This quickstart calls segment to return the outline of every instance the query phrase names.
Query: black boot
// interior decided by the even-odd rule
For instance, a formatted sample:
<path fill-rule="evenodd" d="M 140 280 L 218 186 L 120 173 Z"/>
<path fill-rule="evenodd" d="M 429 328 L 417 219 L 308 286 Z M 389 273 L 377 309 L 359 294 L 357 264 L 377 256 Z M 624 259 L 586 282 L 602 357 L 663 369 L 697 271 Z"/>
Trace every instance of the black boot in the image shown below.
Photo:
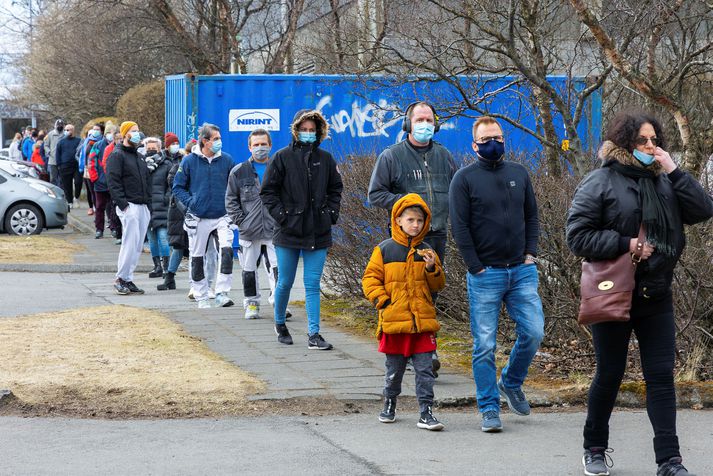
<path fill-rule="evenodd" d="M 161 260 L 164 273 L 167 272 L 168 272 L 169 264 L 169 256 L 165 256 L 161 257 Z"/>
<path fill-rule="evenodd" d="M 149 278 L 158 278 L 163 276 L 163 270 L 160 257 L 154 257 L 152 258 L 154 265 L 154 269 L 148 274 Z"/>
<path fill-rule="evenodd" d="M 176 289 L 175 277 L 175 273 L 169 272 L 167 271 L 164 275 L 164 283 L 157 285 L 157 290 L 161 291 L 166 290 L 172 290 Z"/>

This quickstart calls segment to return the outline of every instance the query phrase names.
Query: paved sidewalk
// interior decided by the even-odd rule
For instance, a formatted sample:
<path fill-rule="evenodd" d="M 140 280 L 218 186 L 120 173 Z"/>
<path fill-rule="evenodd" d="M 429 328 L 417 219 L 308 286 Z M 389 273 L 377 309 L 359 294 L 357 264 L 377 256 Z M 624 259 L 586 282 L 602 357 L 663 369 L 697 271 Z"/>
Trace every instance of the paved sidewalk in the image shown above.
<path fill-rule="evenodd" d="M 71 229 L 44 232 L 86 246 L 86 251 L 76 255 L 74 264 L 65 266 L 37 265 L 32 273 L 15 273 L 13 267 L 4 267 L 3 288 L 17 286 L 17 292 L 8 292 L 0 316 L 5 316 L 104 304 L 123 304 L 153 309 L 164 313 L 183 326 L 187 332 L 204 340 L 208 347 L 239 367 L 254 374 L 268 384 L 267 392 L 254 398 L 259 399 L 330 396 L 339 399 L 379 399 L 383 388 L 384 356 L 376 351 L 376 340 L 356 337 L 323 324 L 321 333 L 336 348 L 332 351 L 307 350 L 307 320 L 303 306 L 289 305 L 294 316 L 287 323 L 296 344 L 290 346 L 278 344 L 274 330 L 271 310 L 267 302 L 269 291 L 267 277 L 261 269 L 260 284 L 262 297 L 261 320 L 247 320 L 243 318 L 240 266 L 235 266 L 232 297 L 237 306 L 202 310 L 186 298 L 189 287 L 187 271 L 177 273 L 177 290 L 158 292 L 155 287 L 162 279 L 149 279 L 146 272 L 152 268 L 150 254 L 143 253 L 135 279 L 137 285 L 146 290 L 146 294 L 138 296 L 120 296 L 115 294 L 112 285 L 119 248 L 108 233 L 101 239 L 93 239 L 93 217 L 86 215 L 86 208 L 74 209 L 70 215 Z M 436 398 L 440 402 L 474 401 L 474 385 L 470 377 L 443 369 L 434 387 Z M 56 298 L 30 300 L 23 298 L 24 289 L 31 289 L 31 281 L 46 283 L 43 295 Z M 290 300 L 304 301 L 304 290 L 300 266 Z M 403 395 L 415 396 L 413 373 L 409 371 L 404 379 Z"/>

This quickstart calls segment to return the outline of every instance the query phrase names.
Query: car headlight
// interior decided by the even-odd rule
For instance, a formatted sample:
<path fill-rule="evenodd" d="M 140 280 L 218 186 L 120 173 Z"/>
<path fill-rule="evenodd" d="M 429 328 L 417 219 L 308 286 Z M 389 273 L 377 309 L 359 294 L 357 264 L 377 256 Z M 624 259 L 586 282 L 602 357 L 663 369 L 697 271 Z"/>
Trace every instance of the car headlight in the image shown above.
<path fill-rule="evenodd" d="M 57 198 L 57 197 L 54 191 L 50 188 L 40 184 L 36 183 L 31 183 L 28 185 L 32 188 L 48 195 L 52 198 Z"/>

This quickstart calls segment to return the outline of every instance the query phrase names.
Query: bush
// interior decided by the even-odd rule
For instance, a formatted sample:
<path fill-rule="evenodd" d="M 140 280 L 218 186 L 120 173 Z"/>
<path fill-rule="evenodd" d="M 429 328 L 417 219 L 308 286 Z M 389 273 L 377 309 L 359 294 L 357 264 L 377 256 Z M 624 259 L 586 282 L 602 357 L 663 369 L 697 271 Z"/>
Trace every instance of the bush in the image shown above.
<path fill-rule="evenodd" d="M 158 80 L 148 83 L 141 84 L 130 89 L 122 96 L 119 99 L 116 106 L 116 115 L 120 123 L 128 120 L 137 122 L 141 131 L 148 136 L 154 136 L 163 137 L 165 122 L 165 96 L 164 98 L 165 85 L 163 80 Z"/>
<path fill-rule="evenodd" d="M 565 240 L 565 227 L 567 212 L 579 180 L 569 175 L 554 177 L 544 169 L 531 170 L 531 176 L 538 202 L 540 224 L 539 259 L 539 290 L 546 318 L 544 350 L 554 355 L 557 366 L 546 371 L 554 376 L 564 376 L 572 369 L 595 368 L 589 329 L 580 327 L 576 320 L 579 303 L 580 260 L 570 252 Z M 691 379 L 713 379 L 711 351 L 713 347 L 713 314 L 710 304 L 713 300 L 713 225 L 709 223 L 687 228 L 688 246 L 675 272 L 673 291 L 679 338 L 679 375 Z M 325 276 L 328 287 L 345 296 L 362 299 L 361 278 L 373 248 L 387 237 L 387 214 L 384 210 L 368 207 L 366 203 L 368 184 L 375 160 L 374 156 L 348 157 L 340 166 L 344 185 L 340 220 L 334 231 L 334 244 L 330 251 Z M 467 329 L 469 310 L 465 276 L 467 271 L 453 239 L 449 236 L 445 265 L 448 286 L 439 294 L 438 309 L 442 323 L 453 328 Z M 501 343 L 508 347 L 515 341 L 515 326 L 509 318 L 500 320 L 499 332 Z M 639 365 L 630 365 L 628 375 L 640 374 Z M 632 358 L 639 352 L 631 352 Z"/>

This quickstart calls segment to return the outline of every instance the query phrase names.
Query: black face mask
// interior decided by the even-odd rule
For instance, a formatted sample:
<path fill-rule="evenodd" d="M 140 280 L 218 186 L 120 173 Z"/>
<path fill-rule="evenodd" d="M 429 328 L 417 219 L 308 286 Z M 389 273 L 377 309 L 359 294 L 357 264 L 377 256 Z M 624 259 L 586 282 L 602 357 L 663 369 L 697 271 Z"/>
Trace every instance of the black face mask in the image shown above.
<path fill-rule="evenodd" d="M 62 132 L 64 128 L 63 126 L 57 126 L 56 129 L 58 132 Z"/>
<path fill-rule="evenodd" d="M 477 154 L 482 158 L 488 161 L 495 162 L 499 161 L 504 154 L 505 148 L 504 144 L 493 139 L 489 141 L 482 144 L 477 144 L 478 148 Z"/>
<path fill-rule="evenodd" d="M 146 156 L 149 157 L 150 157 L 159 153 L 157 150 L 147 150 L 146 152 Z"/>

